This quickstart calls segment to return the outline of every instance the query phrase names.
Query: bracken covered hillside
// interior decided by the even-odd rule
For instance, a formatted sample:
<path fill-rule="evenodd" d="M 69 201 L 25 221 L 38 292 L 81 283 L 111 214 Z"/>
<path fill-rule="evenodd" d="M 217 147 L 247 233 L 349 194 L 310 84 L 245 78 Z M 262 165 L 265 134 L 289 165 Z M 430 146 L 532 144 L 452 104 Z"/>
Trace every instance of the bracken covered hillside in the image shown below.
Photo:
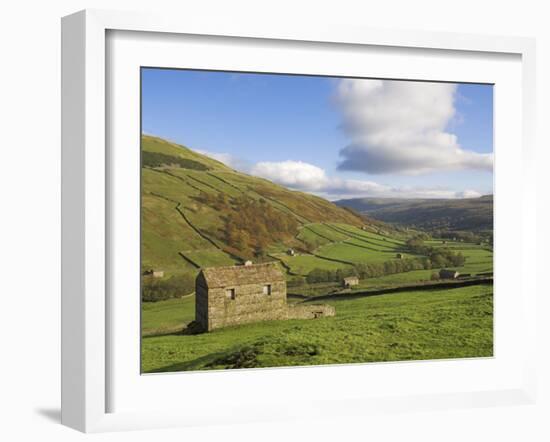
<path fill-rule="evenodd" d="M 309 246 L 299 235 L 303 226 L 314 223 L 333 222 L 359 227 L 365 224 L 365 220 L 351 211 L 316 196 L 289 190 L 266 180 L 238 172 L 215 160 L 184 147 L 156 137 L 143 135 L 142 140 L 142 269 L 161 269 L 170 274 L 186 273 L 193 274 L 202 267 L 232 264 L 250 258 L 259 260 L 271 253 L 283 252 L 289 248 L 304 250 Z"/>

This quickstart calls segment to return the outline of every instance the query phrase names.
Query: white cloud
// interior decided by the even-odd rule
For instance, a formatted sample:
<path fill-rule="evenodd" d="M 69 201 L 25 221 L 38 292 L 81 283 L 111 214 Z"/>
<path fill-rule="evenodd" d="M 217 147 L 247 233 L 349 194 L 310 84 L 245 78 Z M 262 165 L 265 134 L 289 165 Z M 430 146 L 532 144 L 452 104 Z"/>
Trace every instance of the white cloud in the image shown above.
<path fill-rule="evenodd" d="M 457 193 L 457 198 L 477 198 L 481 196 L 482 196 L 482 194 L 474 190 L 470 190 L 468 189 Z"/>
<path fill-rule="evenodd" d="M 360 171 L 372 174 L 389 173 L 418 174 L 436 171 L 470 169 L 492 171 L 493 154 L 483 154 L 463 149 L 454 134 L 446 132 L 446 127 L 456 114 L 454 104 L 456 85 L 444 83 L 438 83 L 351 79 L 340 80 L 337 93 L 337 102 L 344 116 L 343 127 L 352 142 L 339 152 L 343 159 L 338 169 Z"/>
<path fill-rule="evenodd" d="M 251 172 L 253 174 L 292 188 L 297 189 L 313 191 L 323 189 L 328 184 L 329 180 L 324 170 L 311 164 L 300 161 L 294 161 L 288 160 L 281 162 L 260 162 L 252 167 Z"/>
<path fill-rule="evenodd" d="M 439 188 L 392 187 L 371 181 L 346 179 L 329 177 L 323 169 L 305 162 L 288 160 L 280 162 L 260 162 L 253 166 L 250 171 L 253 175 L 262 177 L 289 188 L 314 193 L 332 200 L 356 197 L 390 197 L 413 198 L 463 198 L 481 196 L 477 191 L 467 190 L 460 192 Z"/>
<path fill-rule="evenodd" d="M 228 153 L 210 152 L 210 151 L 195 149 L 196 152 L 221 162 L 231 168 L 244 172 L 248 171 L 250 168 L 250 163 L 243 159 Z"/>

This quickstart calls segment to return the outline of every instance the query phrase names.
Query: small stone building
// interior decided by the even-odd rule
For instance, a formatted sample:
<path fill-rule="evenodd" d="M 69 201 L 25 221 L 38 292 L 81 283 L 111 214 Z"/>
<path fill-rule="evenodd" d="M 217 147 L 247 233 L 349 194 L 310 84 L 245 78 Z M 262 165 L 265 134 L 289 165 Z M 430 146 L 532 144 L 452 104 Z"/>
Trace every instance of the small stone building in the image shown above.
<path fill-rule="evenodd" d="M 352 286 L 358 285 L 359 283 L 359 278 L 355 276 L 352 276 L 344 278 L 342 283 L 344 288 L 349 288 Z"/>
<path fill-rule="evenodd" d="M 298 307 L 288 306 L 285 276 L 276 262 L 267 263 L 207 268 L 202 269 L 196 279 L 196 297 L 195 320 L 202 331 L 209 331 L 228 326 L 270 320 L 297 319 L 312 319 L 325 316 L 334 316 L 335 312 L 334 307 L 325 305 L 302 305 Z"/>
<path fill-rule="evenodd" d="M 439 275 L 440 279 L 457 279 L 460 274 L 459 272 L 455 270 L 442 269 L 439 271 Z"/>
<path fill-rule="evenodd" d="M 163 278 L 164 276 L 164 271 L 160 270 L 158 270 L 150 269 L 146 271 L 145 270 L 144 275 L 149 276 L 155 278 Z"/>

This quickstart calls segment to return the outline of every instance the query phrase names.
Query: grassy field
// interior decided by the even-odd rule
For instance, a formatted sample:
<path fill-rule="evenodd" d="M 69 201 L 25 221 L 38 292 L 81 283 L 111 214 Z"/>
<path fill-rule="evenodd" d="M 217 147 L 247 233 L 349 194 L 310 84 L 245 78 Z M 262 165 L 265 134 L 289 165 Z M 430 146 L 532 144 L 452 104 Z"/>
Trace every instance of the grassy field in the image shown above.
<path fill-rule="evenodd" d="M 356 227 L 336 224 L 314 223 L 303 227 L 297 237 L 304 241 L 316 242 L 317 248 L 310 254 L 300 253 L 295 256 L 290 256 L 284 253 L 272 253 L 273 257 L 283 262 L 292 274 L 305 276 L 309 272 L 315 268 L 332 270 L 340 268 L 350 268 L 353 264 L 368 263 L 382 263 L 386 261 L 396 259 L 398 252 L 404 258 L 411 258 L 416 256 L 405 251 L 405 242 L 398 239 L 362 230 Z M 493 268 L 493 253 L 488 247 L 470 243 L 436 240 L 426 241 L 427 245 L 438 248 L 447 247 L 463 254 L 466 259 L 465 265 L 456 269 L 462 273 L 474 273 L 491 272 Z M 428 280 L 435 270 L 415 271 L 383 277 L 384 283 L 392 283 L 397 284 L 413 282 L 417 276 L 421 277 L 417 281 Z M 368 285 L 377 284 L 379 278 L 372 278 L 362 282 Z M 318 232 L 322 237 L 313 232 Z"/>
<path fill-rule="evenodd" d="M 175 296 L 188 295 L 181 298 L 142 303 L 142 367 L 144 372 L 301 365 L 485 356 L 492 355 L 492 287 L 487 285 L 447 289 L 427 289 L 351 299 L 341 298 L 322 301 L 336 306 L 336 317 L 311 320 L 274 321 L 234 327 L 194 336 L 181 333 L 185 326 L 194 319 L 194 279 L 201 268 L 238 264 L 246 259 L 255 261 L 278 260 L 286 270 L 289 283 L 290 302 L 299 303 L 306 296 L 310 298 L 341 290 L 341 275 L 331 279 L 305 279 L 313 269 L 349 271 L 363 264 L 384 263 L 395 259 L 419 257 L 410 253 L 405 243 L 416 232 L 397 228 L 367 219 L 313 195 L 290 190 L 263 179 L 238 172 L 217 161 L 186 148 L 154 137 L 144 136 L 141 142 L 145 160 L 142 168 L 141 233 L 142 270 L 152 269 L 165 271 L 165 278 L 145 281 L 153 288 L 157 284 L 178 283 Z M 447 247 L 466 256 L 465 265 L 457 268 L 458 272 L 475 274 L 493 271 L 493 254 L 490 246 L 457 241 L 428 240 L 425 244 L 434 247 Z M 405 290 L 430 280 L 436 268 L 362 279 L 354 291 L 374 290 L 401 287 Z M 294 257 L 287 252 L 294 248 Z"/>
<path fill-rule="evenodd" d="M 331 270 L 342 268 L 351 268 L 351 266 L 340 262 L 336 262 L 307 254 L 302 254 L 295 256 L 289 256 L 285 254 L 274 254 L 273 256 L 285 263 L 293 274 L 305 276 L 313 269 L 316 268 Z"/>
<path fill-rule="evenodd" d="M 179 332 L 191 321 L 195 318 L 195 298 L 193 294 L 182 298 L 172 299 L 152 303 L 148 302 L 142 303 L 141 327 L 143 336 L 154 335 L 160 335 Z"/>
<path fill-rule="evenodd" d="M 308 365 L 472 357 L 487 357 L 493 355 L 493 305 L 492 286 L 476 286 L 447 290 L 419 291 L 360 298 L 323 301 L 336 306 L 336 317 L 310 320 L 273 321 L 232 327 L 198 335 L 165 334 L 167 325 L 171 324 L 174 329 L 193 318 L 193 299 L 189 298 L 160 302 L 143 309 L 142 372 L 154 372 Z"/>

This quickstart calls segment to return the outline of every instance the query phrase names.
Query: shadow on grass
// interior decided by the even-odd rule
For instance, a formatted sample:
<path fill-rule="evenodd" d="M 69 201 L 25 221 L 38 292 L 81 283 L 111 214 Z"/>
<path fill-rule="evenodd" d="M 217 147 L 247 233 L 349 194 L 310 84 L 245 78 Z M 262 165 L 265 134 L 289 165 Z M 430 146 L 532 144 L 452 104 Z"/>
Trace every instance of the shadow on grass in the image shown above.
<path fill-rule="evenodd" d="M 190 361 L 175 363 L 148 371 L 143 373 L 158 373 L 169 372 L 188 371 L 220 369 L 223 368 L 209 368 L 208 365 L 213 363 L 217 360 L 221 359 L 232 353 L 239 351 L 242 346 L 238 346 L 228 350 L 212 353 L 206 355 Z"/>

